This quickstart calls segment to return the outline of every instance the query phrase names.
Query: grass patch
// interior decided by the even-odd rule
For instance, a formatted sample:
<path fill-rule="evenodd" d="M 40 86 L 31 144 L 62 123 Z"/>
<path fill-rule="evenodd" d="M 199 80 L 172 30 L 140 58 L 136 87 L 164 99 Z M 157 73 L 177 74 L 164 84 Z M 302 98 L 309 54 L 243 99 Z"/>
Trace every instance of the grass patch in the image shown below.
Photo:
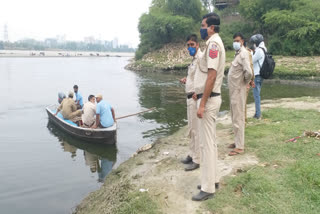
<path fill-rule="evenodd" d="M 116 212 L 116 213 L 121 214 L 156 214 L 161 213 L 161 212 L 158 206 L 150 197 L 145 191 L 144 193 L 138 192 L 131 192 L 133 193 L 129 193 L 128 197 L 127 197 L 125 202 L 123 202 L 121 208 L 120 206 Z"/>
<path fill-rule="evenodd" d="M 218 213 L 273 214 L 284 213 L 282 214 L 303 213 L 320 213 L 320 157 L 316 155 L 320 150 L 320 141 L 313 138 L 302 137 L 295 143 L 290 142 L 286 143 L 287 140 L 297 136 L 301 136 L 304 130 L 319 130 L 320 126 L 320 113 L 315 111 L 307 110 L 297 110 L 276 108 L 266 111 L 263 115 L 265 119 L 264 121 L 249 120 L 254 123 L 247 127 L 246 132 L 246 151 L 257 155 L 261 162 L 266 163 L 246 170 L 235 177 L 231 177 L 226 179 L 227 186 L 219 191 L 214 199 L 206 202 L 208 209 L 214 213 Z"/>

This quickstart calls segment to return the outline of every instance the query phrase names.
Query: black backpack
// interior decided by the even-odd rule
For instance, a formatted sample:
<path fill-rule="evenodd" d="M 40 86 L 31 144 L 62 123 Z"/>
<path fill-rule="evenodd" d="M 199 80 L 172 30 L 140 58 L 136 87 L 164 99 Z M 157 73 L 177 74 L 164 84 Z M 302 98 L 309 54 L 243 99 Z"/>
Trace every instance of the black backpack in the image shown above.
<path fill-rule="evenodd" d="M 265 79 L 267 79 L 271 77 L 274 71 L 275 66 L 275 62 L 271 54 L 266 52 L 264 48 L 261 48 L 263 51 L 265 55 L 265 58 L 263 63 L 262 66 L 259 64 L 260 70 L 260 76 Z"/>

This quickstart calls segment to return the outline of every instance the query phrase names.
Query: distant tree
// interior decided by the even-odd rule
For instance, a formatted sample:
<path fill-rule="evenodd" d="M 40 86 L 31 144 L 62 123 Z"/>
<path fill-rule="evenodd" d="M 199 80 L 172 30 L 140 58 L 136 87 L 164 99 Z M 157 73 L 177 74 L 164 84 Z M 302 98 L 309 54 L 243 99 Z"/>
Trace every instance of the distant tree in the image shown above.
<path fill-rule="evenodd" d="M 202 16 L 206 11 L 202 5 L 201 0 L 153 0 L 149 9 L 149 13 L 143 14 L 140 18 L 138 28 L 140 35 L 140 43 L 138 49 L 136 53 L 136 58 L 140 59 L 143 55 L 152 50 L 158 49 L 167 43 L 180 41 L 185 39 L 186 35 L 198 30 Z"/>
<path fill-rule="evenodd" d="M 255 24 L 257 31 L 263 34 L 268 38 L 271 51 L 276 54 L 293 55 L 307 55 L 320 54 L 320 1 L 306 0 L 247 0 L 240 2 L 240 6 L 241 14 L 248 20 Z"/>
<path fill-rule="evenodd" d="M 0 50 L 3 50 L 4 48 L 4 44 L 1 40 L 0 42 Z"/>

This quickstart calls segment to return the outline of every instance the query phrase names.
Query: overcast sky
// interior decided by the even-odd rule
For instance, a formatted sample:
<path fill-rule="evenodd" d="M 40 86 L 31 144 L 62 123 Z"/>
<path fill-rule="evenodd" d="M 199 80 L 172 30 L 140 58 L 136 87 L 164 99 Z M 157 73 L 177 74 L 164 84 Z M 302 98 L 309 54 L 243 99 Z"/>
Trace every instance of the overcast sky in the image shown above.
<path fill-rule="evenodd" d="M 152 0 L 0 0 L 0 5 L 1 9 L 0 16 L 0 39 L 3 40 L 3 26 L 7 22 L 10 42 L 24 38 L 29 38 L 42 39 L 50 37 L 56 37 L 56 35 L 66 35 L 66 40 L 83 40 L 84 37 L 93 36 L 98 39 L 107 40 L 111 40 L 118 36 L 120 44 L 129 43 L 136 47 L 139 42 L 139 34 L 137 29 L 139 17 L 148 10 Z"/>

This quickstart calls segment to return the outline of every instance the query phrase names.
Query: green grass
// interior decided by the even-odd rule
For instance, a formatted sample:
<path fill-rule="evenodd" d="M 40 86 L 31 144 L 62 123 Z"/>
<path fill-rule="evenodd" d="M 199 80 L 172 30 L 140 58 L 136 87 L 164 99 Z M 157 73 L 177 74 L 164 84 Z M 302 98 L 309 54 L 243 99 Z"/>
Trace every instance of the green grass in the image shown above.
<path fill-rule="evenodd" d="M 158 206 L 150 197 L 145 191 L 144 193 L 138 192 L 131 192 L 133 193 L 129 193 L 128 197 L 125 199 L 127 200 L 122 203 L 122 206 L 114 213 L 121 214 L 156 214 L 161 213 Z"/>
<path fill-rule="evenodd" d="M 295 143 L 290 142 L 286 143 L 287 140 L 300 135 L 306 130 L 320 130 L 320 113 L 315 111 L 307 111 L 277 108 L 266 111 L 263 115 L 266 120 L 260 121 L 251 120 L 252 124 L 246 128 L 246 152 L 255 153 L 262 164 L 245 170 L 234 177 L 226 178 L 225 182 L 227 185 L 219 191 L 214 199 L 206 202 L 207 208 L 214 213 L 265 214 L 291 214 L 298 213 L 311 214 L 320 213 L 320 157 L 316 155 L 320 152 L 320 140 L 305 137 L 301 138 Z"/>

